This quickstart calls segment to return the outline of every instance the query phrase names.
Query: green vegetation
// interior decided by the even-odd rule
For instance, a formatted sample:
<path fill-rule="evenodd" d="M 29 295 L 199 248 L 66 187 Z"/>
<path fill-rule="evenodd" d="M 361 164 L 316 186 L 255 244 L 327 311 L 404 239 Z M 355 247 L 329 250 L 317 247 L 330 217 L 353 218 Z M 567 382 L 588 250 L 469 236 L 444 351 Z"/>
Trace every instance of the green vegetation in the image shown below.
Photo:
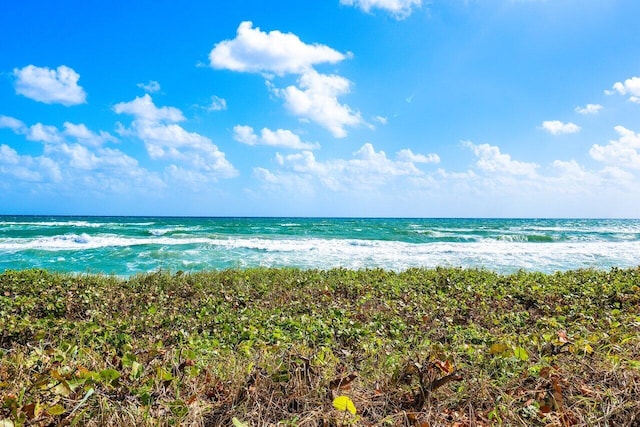
<path fill-rule="evenodd" d="M 235 270 L 189 274 L 160 272 L 123 279 L 108 276 L 55 274 L 39 270 L 7 271 L 0 275 L 0 425 L 90 425 L 353 426 L 462 426 L 503 425 L 508 426 L 639 425 L 640 413 L 640 268 L 626 270 L 566 272 L 550 275 L 522 272 L 506 276 L 480 270 L 446 269 L 411 269 L 401 273 L 381 271 L 267 269 Z"/>

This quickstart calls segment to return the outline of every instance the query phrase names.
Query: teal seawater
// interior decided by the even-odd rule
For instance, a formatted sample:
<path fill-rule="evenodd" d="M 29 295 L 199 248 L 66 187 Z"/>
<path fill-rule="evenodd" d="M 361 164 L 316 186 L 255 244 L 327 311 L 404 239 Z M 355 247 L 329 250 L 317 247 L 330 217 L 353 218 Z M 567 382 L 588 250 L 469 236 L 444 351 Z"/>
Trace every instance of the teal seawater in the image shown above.
<path fill-rule="evenodd" d="M 0 216 L 0 271 L 11 269 L 44 268 L 55 271 L 81 273 L 102 273 L 123 276 L 158 270 L 185 271 L 259 267 L 286 267 L 326 269 L 340 267 L 355 269 L 378 268 L 399 271 L 414 267 L 447 266 L 481 268 L 507 273 L 519 270 L 549 272 L 588 268 L 603 269 L 640 266 L 640 220 L 596 219 L 405 219 L 359 218 L 201 218 Z"/>

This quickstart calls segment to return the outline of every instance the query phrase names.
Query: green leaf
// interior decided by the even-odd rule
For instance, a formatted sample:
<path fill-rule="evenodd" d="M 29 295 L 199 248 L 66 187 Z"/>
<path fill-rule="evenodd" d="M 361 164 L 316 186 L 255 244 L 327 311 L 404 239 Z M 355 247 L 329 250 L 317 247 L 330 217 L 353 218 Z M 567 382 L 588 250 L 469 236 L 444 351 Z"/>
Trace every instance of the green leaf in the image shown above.
<path fill-rule="evenodd" d="M 56 405 L 51 406 L 45 411 L 50 415 L 55 416 L 62 415 L 65 411 L 64 407 L 60 404 L 56 404 Z"/>
<path fill-rule="evenodd" d="M 522 361 L 526 361 L 529 360 L 529 356 L 527 352 L 524 348 L 520 347 L 516 347 L 514 351 L 514 356 L 518 359 Z"/>
<path fill-rule="evenodd" d="M 101 379 L 105 382 L 109 384 L 113 384 L 113 382 L 120 378 L 120 374 L 117 370 L 110 368 L 111 369 L 106 369 L 99 372 L 99 375 Z"/>
<path fill-rule="evenodd" d="M 333 407 L 339 411 L 347 411 L 354 415 L 356 414 L 357 410 L 352 400 L 347 396 L 342 395 L 337 397 L 333 401 Z"/>
<path fill-rule="evenodd" d="M 235 427 L 249 427 L 249 425 L 243 422 L 242 422 L 235 417 L 232 418 L 232 422 L 234 426 Z"/>
<path fill-rule="evenodd" d="M 135 361 L 133 361 L 131 367 L 131 378 L 137 378 L 142 374 L 143 370 L 143 366 L 139 363 Z"/>
<path fill-rule="evenodd" d="M 502 343 L 496 343 L 490 346 L 489 353 L 493 355 L 497 354 L 501 354 L 507 351 L 509 348 L 506 344 Z"/>
<path fill-rule="evenodd" d="M 157 375 L 160 380 L 165 381 L 170 381 L 174 379 L 174 377 L 169 371 L 162 367 L 158 367 L 157 370 Z"/>

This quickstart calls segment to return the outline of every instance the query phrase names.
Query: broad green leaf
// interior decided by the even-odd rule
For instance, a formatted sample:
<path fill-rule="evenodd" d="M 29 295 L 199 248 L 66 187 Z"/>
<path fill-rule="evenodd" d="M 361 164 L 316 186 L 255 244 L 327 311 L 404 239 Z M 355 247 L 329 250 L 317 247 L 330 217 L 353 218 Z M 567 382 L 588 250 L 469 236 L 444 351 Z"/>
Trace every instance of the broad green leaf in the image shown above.
<path fill-rule="evenodd" d="M 105 382 L 109 384 L 111 384 L 120 377 L 120 373 L 116 370 L 111 368 L 100 371 L 99 374 L 100 378 Z"/>
<path fill-rule="evenodd" d="M 122 358 L 121 361 L 123 366 L 128 367 L 132 366 L 132 365 L 136 360 L 136 356 L 130 353 L 126 353 Z"/>
<path fill-rule="evenodd" d="M 339 411 L 347 411 L 354 415 L 356 414 L 357 410 L 352 400 L 347 396 L 342 395 L 337 397 L 333 401 L 333 407 Z"/>
<path fill-rule="evenodd" d="M 524 348 L 520 347 L 516 347 L 514 351 L 514 356 L 518 359 L 522 361 L 527 361 L 529 358 L 529 356 L 527 352 Z"/>
<path fill-rule="evenodd" d="M 139 363 L 135 361 L 133 361 L 131 367 L 131 377 L 133 378 L 137 378 L 142 374 L 143 370 L 143 366 Z"/>

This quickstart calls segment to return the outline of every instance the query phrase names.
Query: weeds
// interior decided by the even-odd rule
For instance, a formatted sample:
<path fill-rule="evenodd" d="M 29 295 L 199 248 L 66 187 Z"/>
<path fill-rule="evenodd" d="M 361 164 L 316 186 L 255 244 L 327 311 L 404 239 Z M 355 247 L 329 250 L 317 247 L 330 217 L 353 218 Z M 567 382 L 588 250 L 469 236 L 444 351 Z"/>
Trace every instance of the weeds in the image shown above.
<path fill-rule="evenodd" d="M 640 270 L 578 271 L 549 275 L 522 272 L 504 276 L 486 270 L 440 269 L 411 269 L 401 273 L 383 271 L 267 269 L 233 270 L 190 274 L 159 272 L 119 279 L 111 276 L 55 274 L 40 270 L 6 271 L 0 275 L 0 426 L 45 425 L 293 425 L 424 426 L 521 425 L 525 426 L 636 425 L 640 418 Z"/>

